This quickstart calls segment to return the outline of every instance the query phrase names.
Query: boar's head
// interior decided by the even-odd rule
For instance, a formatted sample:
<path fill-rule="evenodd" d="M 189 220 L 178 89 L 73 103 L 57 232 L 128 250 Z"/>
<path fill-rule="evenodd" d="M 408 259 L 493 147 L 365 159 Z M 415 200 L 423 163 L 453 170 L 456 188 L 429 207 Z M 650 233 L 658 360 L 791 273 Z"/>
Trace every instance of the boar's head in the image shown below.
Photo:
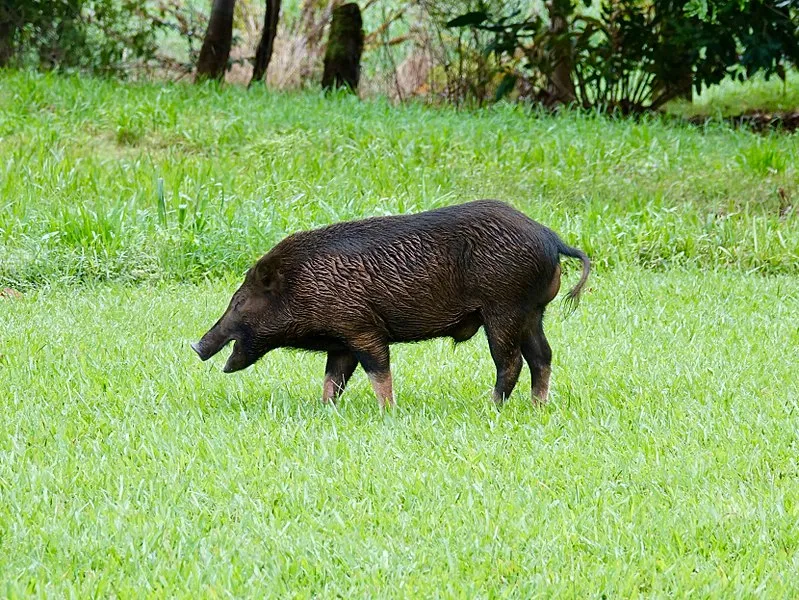
<path fill-rule="evenodd" d="M 226 373 L 231 373 L 245 368 L 253 364 L 270 350 L 279 345 L 278 338 L 281 328 L 279 324 L 282 305 L 280 295 L 280 290 L 283 278 L 278 265 L 267 255 L 247 272 L 244 282 L 234 294 L 226 311 L 211 329 L 196 343 L 190 345 L 203 362 L 215 355 L 230 342 L 234 341 L 233 350 L 222 370 Z"/>

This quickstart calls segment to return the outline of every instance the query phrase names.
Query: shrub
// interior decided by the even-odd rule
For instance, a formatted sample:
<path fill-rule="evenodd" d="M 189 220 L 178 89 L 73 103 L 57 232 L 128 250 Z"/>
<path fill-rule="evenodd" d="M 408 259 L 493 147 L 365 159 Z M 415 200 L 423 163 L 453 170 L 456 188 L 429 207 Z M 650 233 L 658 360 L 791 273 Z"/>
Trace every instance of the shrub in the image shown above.
<path fill-rule="evenodd" d="M 537 13 L 521 18 L 518 8 L 493 9 L 483 4 L 448 21 L 447 26 L 486 33 L 490 36 L 481 53 L 495 56 L 496 71 L 503 74 L 495 96 L 499 97 L 511 91 L 517 81 L 524 80 L 536 98 L 547 104 L 573 102 L 584 107 L 602 107 L 627 113 L 656 109 L 678 96 L 690 95 L 691 89 L 717 83 L 727 76 L 743 78 L 759 73 L 784 77 L 786 63 L 799 64 L 799 11 L 791 0 L 602 0 L 598 17 L 587 14 L 575 0 L 548 0 L 546 19 Z"/>
<path fill-rule="evenodd" d="M 153 8 L 144 3 L 131 0 L 5 0 L 0 8 L 0 66 L 9 65 L 47 69 L 77 70 L 118 75 L 124 72 L 126 64 L 133 60 L 147 60 L 154 57 L 157 47 L 158 24 L 150 13 Z"/>

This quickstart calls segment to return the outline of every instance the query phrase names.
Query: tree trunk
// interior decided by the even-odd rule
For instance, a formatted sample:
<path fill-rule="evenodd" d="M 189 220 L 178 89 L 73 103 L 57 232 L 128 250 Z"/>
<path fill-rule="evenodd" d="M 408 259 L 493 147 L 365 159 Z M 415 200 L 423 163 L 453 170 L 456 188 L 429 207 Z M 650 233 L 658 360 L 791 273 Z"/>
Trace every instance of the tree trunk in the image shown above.
<path fill-rule="evenodd" d="M 7 66 L 14 55 L 14 49 L 13 40 L 15 27 L 9 22 L 0 22 L 0 68 Z"/>
<path fill-rule="evenodd" d="M 569 0 L 548 0 L 546 5 L 550 18 L 549 32 L 555 38 L 552 45 L 552 51 L 553 69 L 549 79 L 548 89 L 549 101 L 554 104 L 569 104 L 576 100 L 575 86 L 572 79 L 573 63 L 570 44 L 565 40 L 561 41 L 556 38 L 567 33 L 568 24 L 566 16 L 571 7 Z"/>
<path fill-rule="evenodd" d="M 333 10 L 329 36 L 324 61 L 324 69 L 322 83 L 324 89 L 346 86 L 354 92 L 357 91 L 360 73 L 360 60 L 364 43 L 364 36 L 360 9 L 356 3 L 347 3 Z"/>
<path fill-rule="evenodd" d="M 692 103 L 693 97 L 693 71 L 689 62 L 685 70 L 681 75 L 676 85 L 676 97 Z"/>
<path fill-rule="evenodd" d="M 16 24 L 11 15 L 6 9 L 0 7 L 0 68 L 7 66 L 15 54 L 14 45 L 14 37 L 17 29 Z"/>
<path fill-rule="evenodd" d="M 265 76 L 273 51 L 274 40 L 276 36 L 280 10 L 281 0 L 266 0 L 266 5 L 263 31 L 257 48 L 252 78 L 248 87 L 253 85 L 254 82 L 263 80 Z"/>
<path fill-rule="evenodd" d="M 684 72 L 677 75 L 674 82 L 666 83 L 661 80 L 656 79 L 652 85 L 651 103 L 647 108 L 650 110 L 657 110 L 672 100 L 677 99 L 681 99 L 692 103 L 693 97 L 693 76 L 690 63 L 687 63 L 688 67 Z"/>
<path fill-rule="evenodd" d="M 196 81 L 211 79 L 222 80 L 226 70 L 231 47 L 235 0 L 213 0 L 210 18 L 198 60 L 197 66 Z"/>
<path fill-rule="evenodd" d="M 659 61 L 655 78 L 652 87 L 650 109 L 656 109 L 674 99 L 682 99 L 691 102 L 693 97 L 694 65 L 699 61 L 699 49 L 690 42 L 680 30 L 680 20 L 684 18 L 681 7 L 665 4 L 655 15 L 654 22 L 657 27 L 660 48 L 659 52 L 663 58 Z"/>
<path fill-rule="evenodd" d="M 679 57 L 672 67 L 669 80 L 665 86 L 670 98 L 682 99 L 691 102 L 693 98 L 693 84 L 694 80 L 693 69 L 694 58 L 691 53 L 690 49 L 679 49 L 673 53 Z"/>

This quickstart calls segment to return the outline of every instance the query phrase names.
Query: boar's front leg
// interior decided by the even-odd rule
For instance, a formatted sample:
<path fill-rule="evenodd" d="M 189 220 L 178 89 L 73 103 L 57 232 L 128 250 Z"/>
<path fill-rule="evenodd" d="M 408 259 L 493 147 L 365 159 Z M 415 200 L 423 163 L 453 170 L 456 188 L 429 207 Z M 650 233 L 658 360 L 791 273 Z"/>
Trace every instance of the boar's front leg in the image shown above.
<path fill-rule="evenodd" d="M 344 390 L 358 363 L 355 355 L 348 351 L 332 351 L 328 352 L 325 373 L 325 377 L 323 387 L 323 403 L 335 402 Z"/>
<path fill-rule="evenodd" d="M 361 346 L 354 354 L 358 361 L 366 371 L 378 400 L 381 410 L 388 406 L 393 407 L 395 402 L 393 397 L 389 347 L 386 343 L 382 342 L 374 342 Z"/>

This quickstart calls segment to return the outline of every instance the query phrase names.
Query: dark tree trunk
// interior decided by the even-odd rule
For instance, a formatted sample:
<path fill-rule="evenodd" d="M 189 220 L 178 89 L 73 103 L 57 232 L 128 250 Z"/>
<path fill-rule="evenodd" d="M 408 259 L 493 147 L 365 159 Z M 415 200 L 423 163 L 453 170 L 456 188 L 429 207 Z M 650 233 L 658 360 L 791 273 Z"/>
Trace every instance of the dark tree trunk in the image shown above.
<path fill-rule="evenodd" d="M 572 78 L 573 64 L 570 42 L 557 40 L 553 44 L 552 56 L 553 68 L 548 87 L 549 101 L 555 104 L 569 104 L 576 100 L 575 86 Z M 550 0 L 545 4 L 550 17 L 550 33 L 554 36 L 562 36 L 566 34 L 568 25 L 566 15 L 571 5 L 567 3 L 564 7 L 564 0 Z"/>
<path fill-rule="evenodd" d="M 650 109 L 656 109 L 674 99 L 682 99 L 691 102 L 693 95 L 693 66 L 699 59 L 699 50 L 688 42 L 684 32 L 680 31 L 681 8 L 667 5 L 655 17 L 658 28 L 661 47 L 659 53 L 663 58 L 658 62 L 656 76 L 652 85 L 651 102 Z"/>
<path fill-rule="evenodd" d="M 15 55 L 15 48 L 14 39 L 19 25 L 24 22 L 19 13 L 22 9 L 18 6 L 14 7 L 6 0 L 0 1 L 0 68 L 7 66 Z"/>
<path fill-rule="evenodd" d="M 356 3 L 347 3 L 333 10 L 328 43 L 324 59 L 324 69 L 322 83 L 323 88 L 327 89 L 345 86 L 353 91 L 357 91 L 360 73 L 360 60 L 364 43 L 364 34 L 362 28 L 362 19 L 360 9 Z"/>
<path fill-rule="evenodd" d="M 693 75 L 688 62 L 688 68 L 682 73 L 676 74 L 674 81 L 664 82 L 658 79 L 654 80 L 652 86 L 651 103 L 647 108 L 650 110 L 657 110 L 670 101 L 676 99 L 681 99 L 692 103 L 693 97 Z"/>
<path fill-rule="evenodd" d="M 686 68 L 680 74 L 674 86 L 674 97 L 691 102 L 693 98 L 693 73 L 691 63 L 687 61 Z"/>
<path fill-rule="evenodd" d="M 11 20 L 10 15 L 4 15 L 5 11 L 0 8 L 0 68 L 7 66 L 14 56 L 14 38 L 16 31 L 16 24 Z"/>
<path fill-rule="evenodd" d="M 694 80 L 692 71 L 687 71 L 684 75 L 681 82 L 681 89 L 679 97 L 689 102 L 693 101 Z"/>
<path fill-rule="evenodd" d="M 208 26 L 198 60 L 196 78 L 197 82 L 207 79 L 222 80 L 226 70 L 231 47 L 233 19 L 234 14 L 235 0 L 213 0 Z"/>
<path fill-rule="evenodd" d="M 263 80 L 265 76 L 273 51 L 274 40 L 276 36 L 280 10 L 281 0 L 266 0 L 266 5 L 263 31 L 256 52 L 253 74 L 249 86 L 252 86 L 254 82 Z"/>

